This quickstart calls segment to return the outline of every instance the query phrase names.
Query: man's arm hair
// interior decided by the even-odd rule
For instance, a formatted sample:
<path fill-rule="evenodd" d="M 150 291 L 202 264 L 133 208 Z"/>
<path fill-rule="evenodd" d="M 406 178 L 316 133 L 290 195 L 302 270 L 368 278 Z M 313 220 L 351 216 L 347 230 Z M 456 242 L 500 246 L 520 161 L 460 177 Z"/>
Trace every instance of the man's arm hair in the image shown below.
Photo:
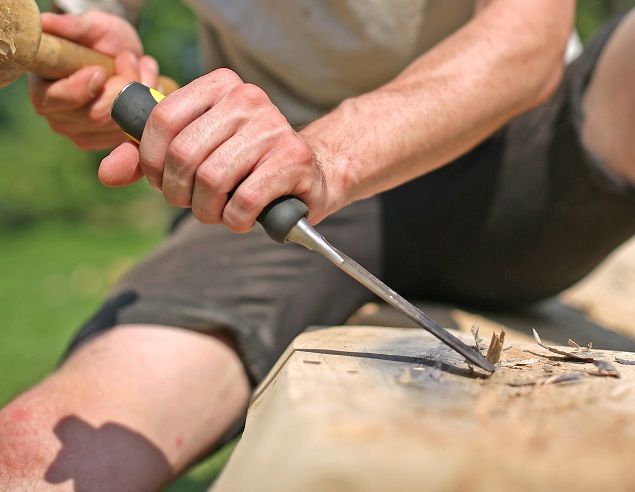
<path fill-rule="evenodd" d="M 97 10 L 110 13 L 125 18 L 135 25 L 138 21 L 140 13 L 146 1 L 144 0 L 54 0 L 53 4 L 56 11 L 65 13 L 78 14 L 90 10 Z"/>
<path fill-rule="evenodd" d="M 453 160 L 478 144 L 515 116 L 547 100 L 559 84 L 564 69 L 563 56 L 573 24 L 575 0 L 536 0 L 519 2 L 515 0 L 480 0 L 473 19 L 449 37 L 418 58 L 393 80 L 372 92 L 346 100 L 339 107 L 302 130 L 301 134 L 315 149 L 317 157 L 326 166 L 333 166 L 349 193 L 348 202 L 359 200 L 394 187 L 431 171 Z"/>

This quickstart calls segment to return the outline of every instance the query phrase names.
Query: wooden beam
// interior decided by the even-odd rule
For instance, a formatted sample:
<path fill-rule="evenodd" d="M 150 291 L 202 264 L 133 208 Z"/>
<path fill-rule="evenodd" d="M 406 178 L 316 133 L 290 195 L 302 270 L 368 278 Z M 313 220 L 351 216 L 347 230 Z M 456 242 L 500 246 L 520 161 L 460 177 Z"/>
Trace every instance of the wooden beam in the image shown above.
<path fill-rule="evenodd" d="M 219 492 L 242 490 L 275 491 L 416 491 L 635 490 L 635 365 L 623 365 L 614 360 L 635 360 L 635 355 L 594 349 L 587 356 L 607 361 L 619 371 L 619 380 L 593 364 L 567 361 L 532 342 L 516 342 L 502 352 L 501 369 L 491 378 L 470 369 L 459 357 L 422 330 L 373 327 L 336 327 L 304 333 L 296 339 L 254 395 L 243 437 L 213 490 Z"/>

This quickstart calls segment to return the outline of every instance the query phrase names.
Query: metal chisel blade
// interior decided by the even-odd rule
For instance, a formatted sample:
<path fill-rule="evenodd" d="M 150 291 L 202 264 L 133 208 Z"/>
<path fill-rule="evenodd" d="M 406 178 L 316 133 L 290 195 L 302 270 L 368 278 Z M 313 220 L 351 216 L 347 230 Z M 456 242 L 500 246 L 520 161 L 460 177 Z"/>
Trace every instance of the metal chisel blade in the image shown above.
<path fill-rule="evenodd" d="M 338 250 L 325 240 L 306 220 L 302 218 L 289 233 L 287 240 L 300 244 L 311 250 L 319 253 L 386 302 L 406 315 L 420 326 L 467 359 L 471 363 L 489 372 L 495 372 L 495 366 L 480 354 L 443 328 L 419 309 L 404 298 L 356 262 Z"/>

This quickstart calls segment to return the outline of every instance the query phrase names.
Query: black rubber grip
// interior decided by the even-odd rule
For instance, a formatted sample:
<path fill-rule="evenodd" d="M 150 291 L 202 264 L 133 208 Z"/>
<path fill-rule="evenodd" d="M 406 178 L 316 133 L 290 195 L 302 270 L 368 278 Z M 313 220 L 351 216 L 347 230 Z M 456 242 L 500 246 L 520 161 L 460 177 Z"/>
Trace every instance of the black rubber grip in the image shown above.
<path fill-rule="evenodd" d="M 111 117 L 122 129 L 125 133 L 140 142 L 146 124 L 151 112 L 158 103 L 148 86 L 134 82 L 125 87 L 119 94 L 113 103 L 111 110 Z"/>
<path fill-rule="evenodd" d="M 271 239 L 280 243 L 284 243 L 288 234 L 298 221 L 307 216 L 308 212 L 307 206 L 300 200 L 294 197 L 286 196 L 275 200 L 264 209 L 257 219 Z"/>
<path fill-rule="evenodd" d="M 140 142 L 145 126 L 151 112 L 158 102 L 151 89 L 142 84 L 135 82 L 125 87 L 116 98 L 112 105 L 111 114 L 112 119 L 130 136 Z M 307 216 L 309 210 L 304 203 L 295 197 L 286 196 L 276 199 L 264 209 L 257 219 L 269 236 L 274 240 L 280 243 L 284 243 L 289 232 L 297 223 L 301 219 Z"/>

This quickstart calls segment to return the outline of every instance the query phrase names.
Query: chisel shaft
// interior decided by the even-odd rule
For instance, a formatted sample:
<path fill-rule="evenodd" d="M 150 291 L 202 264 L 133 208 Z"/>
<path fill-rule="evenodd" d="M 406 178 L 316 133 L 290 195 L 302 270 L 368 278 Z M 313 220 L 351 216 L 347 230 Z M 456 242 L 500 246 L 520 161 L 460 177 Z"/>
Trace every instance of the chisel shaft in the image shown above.
<path fill-rule="evenodd" d="M 286 239 L 299 244 L 322 255 L 332 263 L 389 304 L 403 313 L 419 325 L 467 359 L 471 363 L 489 372 L 495 372 L 495 366 L 472 348 L 443 328 L 419 309 L 396 292 L 352 259 L 334 247 L 310 225 L 306 219 L 302 217 L 289 232 Z"/>

